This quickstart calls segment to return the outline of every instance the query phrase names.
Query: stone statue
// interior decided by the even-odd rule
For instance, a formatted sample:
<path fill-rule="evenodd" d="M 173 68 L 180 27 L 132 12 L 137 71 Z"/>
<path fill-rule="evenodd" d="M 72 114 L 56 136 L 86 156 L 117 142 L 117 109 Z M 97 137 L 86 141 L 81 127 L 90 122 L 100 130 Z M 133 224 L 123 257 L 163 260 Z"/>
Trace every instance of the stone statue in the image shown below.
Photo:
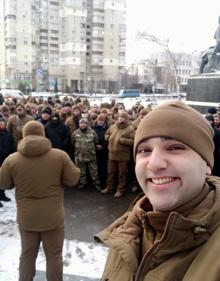
<path fill-rule="evenodd" d="M 207 51 L 206 50 L 202 56 L 202 59 L 200 67 L 200 74 L 205 73 L 213 73 L 220 72 L 220 15 L 218 21 L 218 26 L 216 30 L 214 36 L 215 41 L 216 39 L 216 46 L 214 46 L 210 47 Z"/>

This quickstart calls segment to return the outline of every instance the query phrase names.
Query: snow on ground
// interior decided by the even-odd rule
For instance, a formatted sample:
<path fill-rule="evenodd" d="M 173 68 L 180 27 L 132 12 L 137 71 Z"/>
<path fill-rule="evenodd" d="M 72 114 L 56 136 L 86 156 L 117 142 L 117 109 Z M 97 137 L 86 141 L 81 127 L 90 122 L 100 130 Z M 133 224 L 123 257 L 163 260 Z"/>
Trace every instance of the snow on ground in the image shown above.
<path fill-rule="evenodd" d="M 16 221 L 16 206 L 14 196 L 14 190 L 10 190 L 5 193 L 13 200 L 10 202 L 4 203 L 4 207 L 0 209 L 0 281 L 13 281 L 18 280 L 18 267 L 20 251 L 20 239 Z M 106 248 L 99 244 L 83 242 L 75 240 L 71 241 L 65 239 L 63 253 L 64 261 L 64 274 L 77 275 L 92 278 L 101 278 L 102 273 L 107 255 L 107 248 Z M 45 257 L 42 249 L 40 249 L 36 265 L 36 270 L 45 271 Z"/>

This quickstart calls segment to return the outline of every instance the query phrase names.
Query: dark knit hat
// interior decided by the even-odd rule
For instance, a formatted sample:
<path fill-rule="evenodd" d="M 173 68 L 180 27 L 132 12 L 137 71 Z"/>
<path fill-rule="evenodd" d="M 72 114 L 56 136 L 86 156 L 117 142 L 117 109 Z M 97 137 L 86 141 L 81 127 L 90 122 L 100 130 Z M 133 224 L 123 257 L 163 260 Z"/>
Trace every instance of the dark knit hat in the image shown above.
<path fill-rule="evenodd" d="M 41 114 L 46 113 L 50 115 L 52 114 L 52 109 L 49 107 L 44 108 L 42 109 Z"/>
<path fill-rule="evenodd" d="M 22 133 L 23 133 L 23 137 L 25 137 L 29 135 L 45 136 L 44 126 L 39 122 L 34 120 L 30 121 L 24 125 Z"/>
<path fill-rule="evenodd" d="M 208 113 L 211 114 L 216 114 L 217 112 L 217 111 L 216 107 L 209 107 L 208 109 Z"/>
<path fill-rule="evenodd" d="M 134 158 L 136 157 L 137 149 L 140 142 L 149 138 L 156 137 L 169 137 L 180 141 L 184 143 L 190 147 L 198 153 L 208 164 L 212 169 L 214 161 L 213 157 L 214 145 L 213 140 L 214 132 L 211 126 L 207 120 L 197 111 L 191 107 L 180 101 L 174 102 L 169 102 L 158 107 L 154 109 L 143 118 L 140 123 L 137 129 L 134 142 Z"/>

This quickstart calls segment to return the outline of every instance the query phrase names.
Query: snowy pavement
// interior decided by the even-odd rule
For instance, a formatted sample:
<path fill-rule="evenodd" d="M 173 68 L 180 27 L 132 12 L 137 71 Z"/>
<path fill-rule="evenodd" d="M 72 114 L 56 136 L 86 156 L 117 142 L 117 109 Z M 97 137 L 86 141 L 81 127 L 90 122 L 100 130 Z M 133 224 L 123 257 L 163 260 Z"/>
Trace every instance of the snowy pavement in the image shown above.
<path fill-rule="evenodd" d="M 90 281 L 99 280 L 102 274 L 107 254 L 107 249 L 100 244 L 84 242 L 75 240 L 65 240 L 64 243 L 63 255 L 64 259 L 64 281 Z M 14 189 L 6 192 L 7 194 L 12 200 L 11 202 L 3 202 L 4 207 L 0 209 L 0 281 L 14 281 L 18 280 L 18 267 L 20 251 L 20 239 L 16 222 L 16 206 L 14 198 Z M 34 281 L 42 281 L 46 280 L 45 275 L 45 257 L 42 249 L 40 249 L 36 265 L 37 273 Z"/>

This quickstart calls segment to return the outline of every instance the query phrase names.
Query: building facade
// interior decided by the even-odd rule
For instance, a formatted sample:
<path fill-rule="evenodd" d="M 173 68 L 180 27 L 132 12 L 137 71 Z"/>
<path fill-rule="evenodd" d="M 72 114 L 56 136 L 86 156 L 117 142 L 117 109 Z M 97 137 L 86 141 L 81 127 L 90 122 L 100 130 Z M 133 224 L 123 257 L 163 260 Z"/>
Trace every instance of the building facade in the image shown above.
<path fill-rule="evenodd" d="M 185 91 L 188 79 L 195 69 L 194 64 L 194 58 L 193 54 L 183 53 L 170 53 L 163 52 L 157 53 L 151 55 L 149 59 L 143 60 L 132 65 L 128 69 L 129 81 L 135 81 L 136 84 L 141 84 L 146 91 L 154 91 L 157 93 L 168 93 L 178 91 Z"/>
<path fill-rule="evenodd" d="M 21 82 L 28 89 L 33 89 L 36 91 L 82 91 L 95 92 L 114 91 L 120 88 L 121 78 L 125 65 L 126 31 L 126 0 L 56 0 L 52 1 L 48 0 L 2 0 L 0 6 L 0 50 L 1 54 L 0 61 L 0 88 L 17 88 Z"/>

